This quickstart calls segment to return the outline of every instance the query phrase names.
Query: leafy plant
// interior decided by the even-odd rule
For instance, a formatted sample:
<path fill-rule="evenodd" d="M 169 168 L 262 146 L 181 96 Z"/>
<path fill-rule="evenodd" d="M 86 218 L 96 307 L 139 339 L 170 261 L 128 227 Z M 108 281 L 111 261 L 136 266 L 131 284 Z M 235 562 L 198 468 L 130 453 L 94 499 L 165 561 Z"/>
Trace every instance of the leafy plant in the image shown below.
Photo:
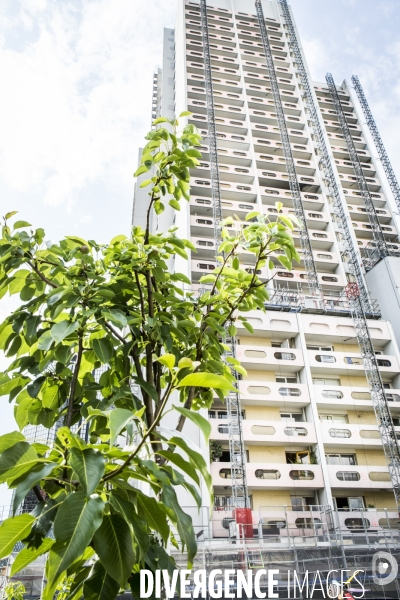
<path fill-rule="evenodd" d="M 191 290 L 189 279 L 182 273 L 170 271 L 169 264 L 176 256 L 188 260 L 188 251 L 196 251 L 191 242 L 178 237 L 176 227 L 157 235 L 150 230 L 150 212 L 161 213 L 167 201 L 176 211 L 189 197 L 189 169 L 199 164 L 201 139 L 193 125 L 187 125 L 180 133 L 177 119 L 147 134 L 147 141 L 136 176 L 148 174 L 141 186 L 149 189 L 147 228 L 133 227 L 131 239 L 119 234 L 106 245 L 69 235 L 59 243 L 45 243 L 45 232 L 20 219 L 10 224 L 15 212 L 5 215 L 0 244 L 0 296 L 18 294 L 22 304 L 0 325 L 0 348 L 12 362 L 0 377 L 0 395 L 10 397 L 19 429 L 0 437 L 0 480 L 14 490 L 13 516 L 0 525 L 0 558 L 8 556 L 19 540 L 25 543 L 12 566 L 12 575 L 47 552 L 45 600 L 52 599 L 58 585 L 68 577 L 71 598 L 114 599 L 120 589 L 130 587 L 137 599 L 140 567 L 174 569 L 174 561 L 166 550 L 170 542 L 187 553 L 188 566 L 192 564 L 197 548 L 191 517 L 181 509 L 178 493 L 184 487 L 200 507 L 202 500 L 198 490 L 203 477 L 212 496 L 212 484 L 201 449 L 189 444 L 181 433 L 186 419 L 202 430 L 207 444 L 211 426 L 197 411 L 212 406 L 214 394 L 223 400 L 234 384 L 234 372 L 246 373 L 235 358 L 226 357 L 225 335 L 235 336 L 237 321 L 252 333 L 245 314 L 252 309 L 263 309 L 268 296 L 265 284 L 256 274 L 264 267 L 272 266 L 271 253 L 284 250 L 277 258 L 288 269 L 299 258 L 292 239 L 293 219 L 280 215 L 272 222 L 256 211 L 248 215 L 246 224 L 228 218 L 224 223 L 216 270 L 200 279 L 207 291 L 200 295 Z M 54 432 L 53 444 L 31 443 L 22 433 L 27 425 L 44 427 Z M 37 507 L 29 514 L 16 514 L 28 493 L 37 497 Z M 163 419 L 167 412 L 176 415 L 176 427 L 168 430 Z M 242 266 L 238 258 L 245 252 L 254 268 L 250 273 Z M 157 126 L 168 121 L 163 118 L 154 121 Z"/>
<path fill-rule="evenodd" d="M 223 449 L 222 445 L 218 442 L 214 440 L 213 439 L 210 443 L 210 460 L 213 461 L 219 460 L 223 454 Z"/>
<path fill-rule="evenodd" d="M 24 595 L 26 592 L 25 586 L 19 582 L 11 582 L 6 585 L 4 589 L 3 598 L 6 600 L 24 600 Z"/>

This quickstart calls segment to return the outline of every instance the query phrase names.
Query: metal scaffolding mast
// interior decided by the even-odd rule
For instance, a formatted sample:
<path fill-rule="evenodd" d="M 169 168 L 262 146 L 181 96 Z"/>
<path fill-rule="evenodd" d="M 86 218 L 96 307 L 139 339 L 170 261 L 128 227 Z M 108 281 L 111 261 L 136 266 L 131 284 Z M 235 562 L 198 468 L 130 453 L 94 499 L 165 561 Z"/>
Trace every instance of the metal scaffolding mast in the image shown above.
<path fill-rule="evenodd" d="M 342 132 L 346 142 L 352 164 L 365 205 L 369 219 L 373 235 L 374 241 L 381 257 L 388 256 L 390 254 L 374 204 L 359 158 L 338 93 L 332 75 L 328 72 L 326 79 L 332 99 L 334 103 Z"/>
<path fill-rule="evenodd" d="M 216 248 L 220 247 L 221 239 L 222 210 L 218 162 L 217 139 L 213 93 L 212 71 L 208 30 L 207 7 L 206 0 L 200 0 L 201 27 L 203 47 L 205 83 L 207 114 L 208 139 L 210 162 L 212 200 L 214 224 L 214 231 Z M 232 483 L 233 508 L 248 508 L 248 501 L 245 452 L 242 429 L 242 415 L 237 381 L 235 385 L 237 391 L 228 393 L 227 401 L 228 425 Z M 227 355 L 235 356 L 235 341 L 227 335 L 225 341 L 231 348 Z"/>
<path fill-rule="evenodd" d="M 398 182 L 384 145 L 376 124 L 367 101 L 362 87 L 358 77 L 352 75 L 351 80 L 353 84 L 364 114 L 368 126 L 375 144 L 378 154 L 380 160 L 388 181 L 398 209 L 400 212 L 400 186 Z"/>
<path fill-rule="evenodd" d="M 288 31 L 291 47 L 302 86 L 304 104 L 308 109 L 311 127 L 316 138 L 320 156 L 319 166 L 324 173 L 328 186 L 328 190 L 333 200 L 335 212 L 342 235 L 345 255 L 348 260 L 349 267 L 360 292 L 360 298 L 364 310 L 367 314 L 374 312 L 369 294 L 365 285 L 356 250 L 352 240 L 351 230 L 341 197 L 331 158 L 325 140 L 317 108 L 314 99 L 307 72 L 305 67 L 287 2 L 286 0 L 279 0 Z"/>
<path fill-rule="evenodd" d="M 311 293 L 323 300 L 323 295 L 318 280 L 318 276 L 314 260 L 311 243 L 307 226 L 305 213 L 302 201 L 300 187 L 298 182 L 292 150 L 280 93 L 271 49 L 264 17 L 261 0 L 256 0 L 255 4 L 267 66 L 269 73 L 270 81 L 281 138 L 282 142 L 282 146 L 289 178 L 289 183 L 292 196 L 295 213 L 301 224 L 299 232 L 303 258 Z"/>
<path fill-rule="evenodd" d="M 349 300 L 355 329 L 371 394 L 372 401 L 377 420 L 397 504 L 400 509 L 400 452 L 392 419 L 371 338 L 366 317 L 366 312 L 373 312 L 372 304 L 364 282 L 356 251 L 352 239 L 348 218 L 345 212 L 331 158 L 325 139 L 313 93 L 311 88 L 287 2 L 287 0 L 279 0 L 288 31 L 291 46 L 303 90 L 303 99 L 308 110 L 312 128 L 317 140 L 320 157 L 320 166 L 327 180 L 329 193 L 333 199 L 335 211 L 343 234 L 343 241 L 350 268 L 355 281 L 347 286 L 346 292 Z"/>

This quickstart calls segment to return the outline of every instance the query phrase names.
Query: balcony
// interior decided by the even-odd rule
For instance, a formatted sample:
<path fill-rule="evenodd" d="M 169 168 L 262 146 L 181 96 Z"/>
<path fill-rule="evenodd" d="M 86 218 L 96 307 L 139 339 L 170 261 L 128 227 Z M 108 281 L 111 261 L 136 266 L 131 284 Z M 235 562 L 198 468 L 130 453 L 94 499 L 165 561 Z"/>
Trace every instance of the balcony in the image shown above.
<path fill-rule="evenodd" d="M 214 98 L 219 100 L 228 102 L 234 105 L 242 107 L 244 103 L 244 98 L 242 93 L 236 93 L 225 92 L 217 90 L 213 90 L 213 94 Z M 188 86 L 187 91 L 189 100 L 188 103 L 193 102 L 192 98 L 193 98 L 199 101 L 203 101 L 203 105 L 206 106 L 205 100 L 206 96 L 205 88 L 198 87 L 194 86 Z"/>
<path fill-rule="evenodd" d="M 340 173 L 354 175 L 354 170 L 352 162 L 349 160 L 341 160 L 335 159 L 335 163 L 339 172 Z M 363 158 L 360 158 L 361 162 L 361 166 L 365 175 L 368 176 L 373 177 L 376 173 L 375 167 L 374 167 L 373 163 L 369 162 L 362 162 Z"/>
<path fill-rule="evenodd" d="M 343 189 L 344 195 L 345 193 L 346 201 L 351 203 L 353 205 L 365 206 L 365 202 L 361 192 L 356 190 Z M 384 207 L 386 203 L 386 199 L 384 195 L 380 193 L 370 193 L 371 197 L 376 208 L 380 208 Z"/>
<path fill-rule="evenodd" d="M 301 350 L 289 348 L 275 348 L 268 346 L 256 346 L 238 345 L 236 351 L 236 356 L 245 369 L 263 369 L 267 366 L 275 368 L 278 367 L 291 372 L 298 372 L 304 365 L 303 356 Z"/>
<path fill-rule="evenodd" d="M 371 239 L 373 238 L 373 232 L 371 224 L 352 220 L 352 224 L 357 237 L 361 237 Z M 387 239 L 393 239 L 397 238 L 397 233 L 396 228 L 388 225 L 382 225 L 381 229 Z"/>
<path fill-rule="evenodd" d="M 299 465 L 277 464 L 270 465 L 265 463 L 249 463 L 246 465 L 247 483 L 249 489 L 287 489 L 292 490 L 295 484 L 297 491 L 311 489 L 322 489 L 324 485 L 321 465 Z M 231 463 L 212 462 L 210 468 L 213 486 L 223 486 L 230 485 L 231 479 Z"/>
<path fill-rule="evenodd" d="M 358 183 L 358 178 L 354 175 L 339 173 L 339 177 L 341 181 L 342 187 L 346 189 L 351 189 L 360 190 L 359 181 Z M 379 192 L 381 189 L 381 185 L 380 181 L 376 178 L 368 177 L 364 177 L 370 191 L 371 192 Z"/>
<path fill-rule="evenodd" d="M 318 406 L 326 408 L 335 408 L 354 409 L 360 411 L 373 411 L 370 390 L 366 387 L 328 386 L 330 385 L 314 385 L 314 392 Z M 400 412 L 400 389 L 387 389 L 386 396 L 392 413 L 398 415 Z"/>
<path fill-rule="evenodd" d="M 331 487 L 337 489 L 384 489 L 391 490 L 392 486 L 389 472 L 387 467 L 383 466 L 335 465 L 327 465 L 329 475 L 329 479 Z"/>
<path fill-rule="evenodd" d="M 287 173 L 286 164 L 286 160 L 283 156 L 279 156 L 265 153 L 257 153 L 256 155 L 257 167 L 260 172 L 266 168 Z M 294 159 L 296 170 L 299 174 L 310 176 L 314 176 L 316 168 L 312 160 Z"/>
<path fill-rule="evenodd" d="M 242 422 L 242 430 L 244 442 L 249 446 L 254 445 L 270 446 L 283 445 L 294 443 L 299 446 L 307 446 L 317 443 L 314 423 L 302 422 L 291 423 L 283 421 L 274 421 L 250 420 L 244 419 Z M 220 441 L 228 441 L 229 437 L 228 421 L 219 419 L 210 420 L 212 428 L 210 439 Z M 293 466 L 298 469 L 298 464 Z"/>
<path fill-rule="evenodd" d="M 366 208 L 362 206 L 356 206 L 354 207 L 348 204 L 348 207 L 352 221 L 363 222 L 369 222 L 368 212 Z M 380 223 L 389 224 L 392 219 L 392 216 L 389 210 L 380 208 L 376 208 L 376 212 Z"/>
<path fill-rule="evenodd" d="M 347 147 L 337 146 L 331 146 L 335 158 L 346 159 L 347 161 L 350 159 Z M 368 150 L 366 149 L 358 149 L 358 153 L 360 160 L 365 161 L 371 161 L 371 156 Z"/>
<path fill-rule="evenodd" d="M 274 277 L 274 281 L 287 285 L 297 290 L 297 284 L 307 284 L 307 273 L 295 269 L 290 272 L 279 269 L 274 269 L 271 273 Z M 332 274 L 328 273 L 318 273 L 318 280 L 322 287 L 326 289 L 338 290 L 342 290 L 346 284 L 345 280 L 340 274 L 336 273 Z"/>
<path fill-rule="evenodd" d="M 382 443 L 379 430 L 377 425 L 369 425 L 363 424 L 357 425 L 345 423 L 322 421 L 320 425 L 322 432 L 324 443 L 324 447 L 336 447 L 356 449 L 360 448 L 369 449 L 374 449 L 382 447 Z M 339 470 L 350 471 L 354 470 L 355 466 L 345 466 L 341 465 Z"/>
<path fill-rule="evenodd" d="M 328 132 L 327 135 L 331 143 L 335 144 L 335 146 L 340 144 L 344 147 L 344 151 L 348 154 L 346 142 L 344 136 L 341 134 L 337 134 Z M 364 139 L 360 136 L 353 136 L 353 141 L 356 149 L 364 150 L 366 147 L 366 143 Z"/>
<path fill-rule="evenodd" d="M 344 318 L 302 314 L 302 319 L 304 330 L 307 340 L 310 344 L 315 343 L 315 335 L 324 343 L 339 341 L 343 342 L 350 339 L 350 343 L 356 343 L 356 332 L 351 320 Z M 382 320 L 378 321 L 374 321 L 368 320 L 370 334 L 373 340 L 379 343 L 380 346 L 391 341 L 391 336 L 387 322 Z"/>
<path fill-rule="evenodd" d="M 221 163 L 220 161 L 219 166 L 219 170 L 220 180 L 223 181 L 243 183 L 253 183 L 254 179 L 254 172 L 248 167 L 239 166 Z M 194 177 L 204 177 L 210 179 L 211 178 L 210 169 L 210 163 L 202 159 L 200 163 L 196 168 L 191 169 L 191 175 Z"/>
<path fill-rule="evenodd" d="M 352 373 L 358 376 L 364 376 L 365 373 L 363 361 L 360 354 L 349 352 L 327 352 L 312 350 L 308 350 L 309 362 L 314 374 L 322 372 L 332 374 L 344 375 L 348 373 Z M 389 374 L 395 374 L 399 372 L 399 366 L 396 356 L 382 354 L 377 356 L 378 365 L 382 373 Z"/>
<path fill-rule="evenodd" d="M 308 405 L 310 401 L 308 386 L 300 383 L 292 384 L 273 382 L 255 381 L 246 379 L 239 381 L 239 387 L 241 402 L 242 406 L 252 405 L 267 406 L 283 406 L 287 408 L 299 408 Z"/>
<path fill-rule="evenodd" d="M 272 165 L 272 169 L 258 169 L 257 173 L 259 180 L 261 186 L 273 186 L 273 187 L 286 190 L 290 190 L 289 181 L 289 175 L 285 172 L 281 172 Z M 305 192 L 318 193 L 320 190 L 320 185 L 318 179 L 316 178 L 304 175 L 298 175 L 298 181 L 300 189 L 303 193 Z"/>
<path fill-rule="evenodd" d="M 221 189 L 222 198 L 229 200 L 244 201 L 252 203 L 255 202 L 257 195 L 255 186 L 247 184 L 237 183 L 230 183 L 222 181 L 220 185 Z M 211 180 L 204 177 L 190 177 L 190 185 L 192 193 L 193 194 L 199 195 L 211 198 Z"/>

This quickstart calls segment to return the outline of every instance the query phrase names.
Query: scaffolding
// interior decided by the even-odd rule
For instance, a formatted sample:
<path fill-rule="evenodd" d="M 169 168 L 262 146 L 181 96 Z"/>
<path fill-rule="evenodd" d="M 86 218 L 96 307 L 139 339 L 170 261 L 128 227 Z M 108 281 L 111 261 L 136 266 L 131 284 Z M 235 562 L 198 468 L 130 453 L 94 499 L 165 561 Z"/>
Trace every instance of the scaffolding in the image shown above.
<path fill-rule="evenodd" d="M 210 162 L 211 186 L 214 226 L 215 245 L 218 249 L 221 243 L 222 215 L 222 209 L 218 161 L 217 137 L 213 93 L 212 71 L 208 30 L 207 7 L 206 0 L 200 0 L 201 25 L 203 48 L 206 98 L 209 154 Z M 226 399 L 228 417 L 229 445 L 231 463 L 233 504 L 235 509 L 248 508 L 245 453 L 242 429 L 242 414 L 237 381 L 235 385 L 236 390 L 229 393 Z M 226 358 L 235 356 L 235 340 L 226 334 L 224 341 L 229 349 L 226 353 Z M 237 373 L 232 370 L 233 375 Z"/>
<path fill-rule="evenodd" d="M 343 205 L 328 149 L 324 136 L 316 106 L 294 27 L 286 0 L 279 0 L 282 9 L 304 94 L 304 99 L 309 112 L 310 120 L 316 137 L 321 158 L 320 165 L 327 179 L 329 191 L 334 201 L 334 206 L 343 235 L 346 254 L 349 260 L 350 269 L 355 281 L 349 283 L 346 288 L 346 292 L 368 383 L 370 389 L 372 401 L 393 486 L 396 503 L 400 509 L 400 455 L 398 442 L 370 334 L 366 315 L 373 313 L 376 309 L 373 305 L 366 287 L 353 243 L 349 224 Z M 345 117 L 344 112 L 332 76 L 328 75 L 327 80 L 331 95 L 341 122 L 344 134 L 356 173 L 358 167 L 361 172 L 360 187 L 363 191 L 364 200 L 370 203 L 372 213 L 375 217 L 381 233 L 384 245 L 383 251 L 387 254 L 386 243 L 376 215 L 375 209 Z"/>
<path fill-rule="evenodd" d="M 362 87 L 358 77 L 353 75 L 351 78 L 355 90 L 368 126 L 378 152 L 378 155 L 385 173 L 395 201 L 398 209 L 400 212 L 400 186 L 398 182 L 384 145 L 376 124 L 367 101 Z"/>
<path fill-rule="evenodd" d="M 350 158 L 357 180 L 362 197 L 364 201 L 376 247 L 381 257 L 389 256 L 390 252 L 382 229 L 362 167 L 353 138 L 350 131 L 342 104 L 341 103 L 332 75 L 328 72 L 326 79 L 331 97 L 333 101 L 341 129 L 346 142 Z"/>
<path fill-rule="evenodd" d="M 228 511 L 220 512 L 215 509 L 211 517 L 209 508 L 201 507 L 199 514 L 194 507 L 184 507 L 185 511 L 191 514 L 198 543 L 198 553 L 193 568 L 203 569 L 209 574 L 211 570 L 220 569 L 219 585 L 224 592 L 224 570 L 229 569 L 256 572 L 261 569 L 279 569 L 278 590 L 280 599 L 308 597 L 323 598 L 317 594 L 311 596 L 306 593 L 294 595 L 294 569 L 301 580 L 308 571 L 310 585 L 318 571 L 322 581 L 326 584 L 328 572 L 334 569 L 365 570 L 360 578 L 368 591 L 364 597 L 370 599 L 400 597 L 399 575 L 390 586 L 382 586 L 373 581 L 373 564 L 377 552 L 385 552 L 398 559 L 400 548 L 400 535 L 397 511 L 383 508 L 368 509 L 360 507 L 354 510 L 340 509 L 327 505 L 309 505 L 300 509 L 290 506 L 260 507 L 257 511 L 253 511 L 251 524 L 237 524 Z M 174 551 L 174 557 L 179 568 L 186 568 L 186 558 L 184 554 Z M 235 579 L 230 592 L 236 592 Z M 211 595 L 208 588 L 207 599 Z"/>
<path fill-rule="evenodd" d="M 281 98 L 269 39 L 264 17 L 261 0 L 256 0 L 255 4 L 269 76 L 282 143 L 283 149 L 295 213 L 300 222 L 299 233 L 302 251 L 302 255 L 307 275 L 308 282 L 311 293 L 317 297 L 322 301 L 322 292 L 320 288 L 319 282 L 306 220 L 306 217 L 302 201 L 299 183 L 297 177 L 293 155 L 282 102 Z"/>

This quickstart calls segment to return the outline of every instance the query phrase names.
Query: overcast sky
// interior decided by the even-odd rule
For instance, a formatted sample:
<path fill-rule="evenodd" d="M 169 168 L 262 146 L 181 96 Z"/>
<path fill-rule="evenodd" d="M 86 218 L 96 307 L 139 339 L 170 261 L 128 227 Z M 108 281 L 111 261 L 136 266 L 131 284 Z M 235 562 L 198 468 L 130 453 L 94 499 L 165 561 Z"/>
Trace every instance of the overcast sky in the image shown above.
<path fill-rule="evenodd" d="M 0 194 L 1 215 L 10 210 L 20 210 L 20 217 L 46 229 L 48 239 L 58 239 L 65 235 L 74 234 L 104 242 L 119 233 L 129 233 L 132 205 L 133 179 L 138 149 L 150 124 L 152 72 L 161 62 L 163 27 L 174 27 L 177 0 L 1 0 L 0 9 Z M 356 73 L 360 78 L 393 163 L 400 177 L 400 38 L 400 0 L 290 0 L 292 5 L 312 75 L 315 79 L 323 81 L 329 69 L 338 83 Z M 4 298 L 0 304 L 0 317 L 5 316 L 9 302 Z M 0 433 L 11 426 L 4 417 L 0 424 Z M 253 6 L 253 0 L 249 0 L 249 13 Z"/>

